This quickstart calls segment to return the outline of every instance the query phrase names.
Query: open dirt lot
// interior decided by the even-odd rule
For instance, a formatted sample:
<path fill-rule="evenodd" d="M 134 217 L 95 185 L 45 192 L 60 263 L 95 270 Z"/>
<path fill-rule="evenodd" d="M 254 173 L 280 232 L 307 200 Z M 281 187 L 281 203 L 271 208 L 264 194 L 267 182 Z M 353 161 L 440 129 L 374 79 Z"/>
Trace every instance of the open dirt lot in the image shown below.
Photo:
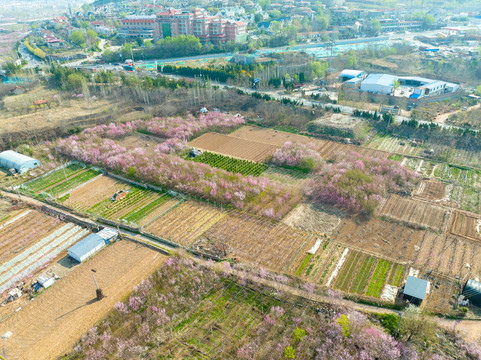
<path fill-rule="evenodd" d="M 4 352 L 8 359 L 42 360 L 53 359 L 69 351 L 82 334 L 112 310 L 114 304 L 131 291 L 133 287 L 152 272 L 164 261 L 166 257 L 154 251 L 140 245 L 125 241 L 119 241 L 105 249 L 88 261 L 73 268 L 69 274 L 59 281 L 33 301 L 29 303 L 0 325 L 0 334 L 11 331 L 12 335 L 10 339 L 1 341 Z M 99 302 L 95 301 L 95 287 L 91 275 L 91 268 L 96 269 L 96 279 L 107 297 Z"/>
<path fill-rule="evenodd" d="M 344 215 L 340 210 L 318 204 L 302 203 L 292 210 L 282 221 L 287 225 L 299 228 L 306 231 L 321 234 L 330 235 L 336 229 Z"/>
<path fill-rule="evenodd" d="M 87 100 L 69 100 L 69 102 L 54 108 L 45 110 L 40 110 L 25 115 L 13 116 L 10 112 L 0 113 L 0 117 L 3 118 L 0 124 L 0 132 L 14 132 L 20 129 L 27 131 L 31 131 L 35 129 L 44 128 L 53 128 L 68 124 L 75 127 L 76 123 L 71 119 L 87 116 L 105 116 L 112 113 L 112 106 L 116 105 L 106 100 L 85 101 Z"/>
<path fill-rule="evenodd" d="M 257 162 L 261 162 L 274 153 L 277 148 L 277 146 L 249 140 L 241 139 L 225 135 L 214 133 L 207 133 L 190 142 L 189 145 L 196 148 L 207 151 L 233 157 Z"/>

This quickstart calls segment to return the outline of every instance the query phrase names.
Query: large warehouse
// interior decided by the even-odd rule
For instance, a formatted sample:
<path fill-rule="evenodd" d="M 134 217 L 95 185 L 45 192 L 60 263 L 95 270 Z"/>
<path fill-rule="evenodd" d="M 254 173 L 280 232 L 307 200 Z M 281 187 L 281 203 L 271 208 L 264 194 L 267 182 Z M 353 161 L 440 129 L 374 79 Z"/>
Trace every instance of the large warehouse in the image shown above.
<path fill-rule="evenodd" d="M 40 161 L 25 155 L 16 152 L 12 150 L 8 150 L 0 153 L 0 166 L 8 170 L 13 168 L 16 172 L 20 174 L 37 167 L 41 165 Z"/>
<path fill-rule="evenodd" d="M 360 90 L 362 92 L 366 92 L 374 94 L 382 94 L 387 95 L 391 94 L 394 88 L 394 84 L 397 79 L 397 77 L 391 75 L 385 74 L 371 74 L 361 83 Z"/>

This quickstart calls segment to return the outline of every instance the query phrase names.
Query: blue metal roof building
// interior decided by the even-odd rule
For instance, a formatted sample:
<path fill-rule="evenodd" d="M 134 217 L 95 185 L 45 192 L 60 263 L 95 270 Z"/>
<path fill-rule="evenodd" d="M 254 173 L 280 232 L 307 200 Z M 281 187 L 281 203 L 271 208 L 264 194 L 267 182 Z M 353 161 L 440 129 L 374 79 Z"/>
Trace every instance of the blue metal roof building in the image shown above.
<path fill-rule="evenodd" d="M 23 173 L 27 171 L 37 167 L 41 165 L 40 161 L 25 155 L 16 152 L 11 150 L 7 150 L 0 153 L 0 166 L 7 169 L 15 169 L 19 173 Z"/>
<path fill-rule="evenodd" d="M 394 87 L 394 83 L 398 78 L 392 75 L 384 74 L 369 74 L 366 78 L 361 84 L 360 91 L 363 91 L 375 94 L 381 94 L 388 95 L 392 93 Z"/>
<path fill-rule="evenodd" d="M 106 246 L 106 240 L 97 234 L 92 233 L 68 249 L 69 256 L 79 262 L 82 262 L 92 255 L 97 252 L 101 249 Z"/>
<path fill-rule="evenodd" d="M 404 299 L 418 306 L 425 298 L 428 290 L 429 284 L 427 280 L 417 278 L 412 276 L 408 276 L 406 282 L 404 289 Z"/>

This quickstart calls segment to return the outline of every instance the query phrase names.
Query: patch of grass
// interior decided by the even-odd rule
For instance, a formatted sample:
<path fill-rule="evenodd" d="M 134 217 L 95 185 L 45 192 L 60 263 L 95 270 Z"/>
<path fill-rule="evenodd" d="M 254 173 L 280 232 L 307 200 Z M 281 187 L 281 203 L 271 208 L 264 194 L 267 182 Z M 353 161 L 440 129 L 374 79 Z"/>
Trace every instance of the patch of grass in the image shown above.
<path fill-rule="evenodd" d="M 70 193 L 68 193 L 63 196 L 57 199 L 59 200 L 56 201 L 60 202 L 63 202 L 69 199 L 70 195 Z"/>

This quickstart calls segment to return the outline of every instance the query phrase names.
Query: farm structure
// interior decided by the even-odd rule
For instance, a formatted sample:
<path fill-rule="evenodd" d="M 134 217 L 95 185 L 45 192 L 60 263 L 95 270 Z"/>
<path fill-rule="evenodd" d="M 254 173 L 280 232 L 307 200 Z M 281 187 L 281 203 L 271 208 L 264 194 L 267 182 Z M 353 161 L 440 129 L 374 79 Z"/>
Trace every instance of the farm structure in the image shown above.
<path fill-rule="evenodd" d="M 89 231 L 71 223 L 66 223 L 33 210 L 25 210 L 0 225 L 0 243 L 5 255 L 0 261 L 0 294 L 26 277 L 33 274 L 51 261 L 56 258 L 66 249 L 87 235 Z"/>
<path fill-rule="evenodd" d="M 276 146 L 250 140 L 246 140 L 215 133 L 207 133 L 190 142 L 189 145 L 202 150 L 225 155 L 241 159 L 257 162 L 261 162 L 274 153 L 277 148 Z"/>
<path fill-rule="evenodd" d="M 3 335 L 7 330 L 12 332 L 15 338 L 3 344 L 2 356 L 14 359 L 36 359 L 41 360 L 54 359 L 60 357 L 71 350 L 78 338 L 111 311 L 115 304 L 131 292 L 133 287 L 159 267 L 166 257 L 156 251 L 132 242 L 121 240 L 107 247 L 87 262 L 77 265 L 74 270 L 67 273 L 61 280 L 56 282 L 44 293 L 33 301 L 22 306 L 22 310 L 13 314 L 0 324 L 0 331 Z M 91 272 L 92 267 L 96 272 L 95 277 L 106 296 L 102 301 L 91 301 L 95 296 L 95 286 L 92 279 Z"/>
<path fill-rule="evenodd" d="M 415 277 L 411 276 L 408 276 L 403 291 L 403 299 L 415 305 L 419 306 L 426 297 L 426 295 L 429 291 L 429 287 L 430 285 L 429 281 Z"/>
<path fill-rule="evenodd" d="M 14 169 L 17 173 L 21 174 L 27 171 L 35 168 L 41 165 L 40 161 L 25 155 L 16 152 L 12 150 L 7 150 L 0 153 L 0 166 L 7 170 Z"/>
<path fill-rule="evenodd" d="M 99 232 L 91 234 L 86 237 L 68 249 L 69 256 L 75 260 L 80 263 L 99 251 L 104 247 L 111 242 L 112 239 L 116 237 L 119 234 L 114 230 L 106 228 Z"/>
<path fill-rule="evenodd" d="M 414 200 L 395 195 L 391 195 L 379 211 L 379 215 L 382 217 L 391 219 L 416 228 L 427 228 L 436 232 L 445 233 L 449 224 L 452 211 L 446 208 L 418 200 Z"/>

